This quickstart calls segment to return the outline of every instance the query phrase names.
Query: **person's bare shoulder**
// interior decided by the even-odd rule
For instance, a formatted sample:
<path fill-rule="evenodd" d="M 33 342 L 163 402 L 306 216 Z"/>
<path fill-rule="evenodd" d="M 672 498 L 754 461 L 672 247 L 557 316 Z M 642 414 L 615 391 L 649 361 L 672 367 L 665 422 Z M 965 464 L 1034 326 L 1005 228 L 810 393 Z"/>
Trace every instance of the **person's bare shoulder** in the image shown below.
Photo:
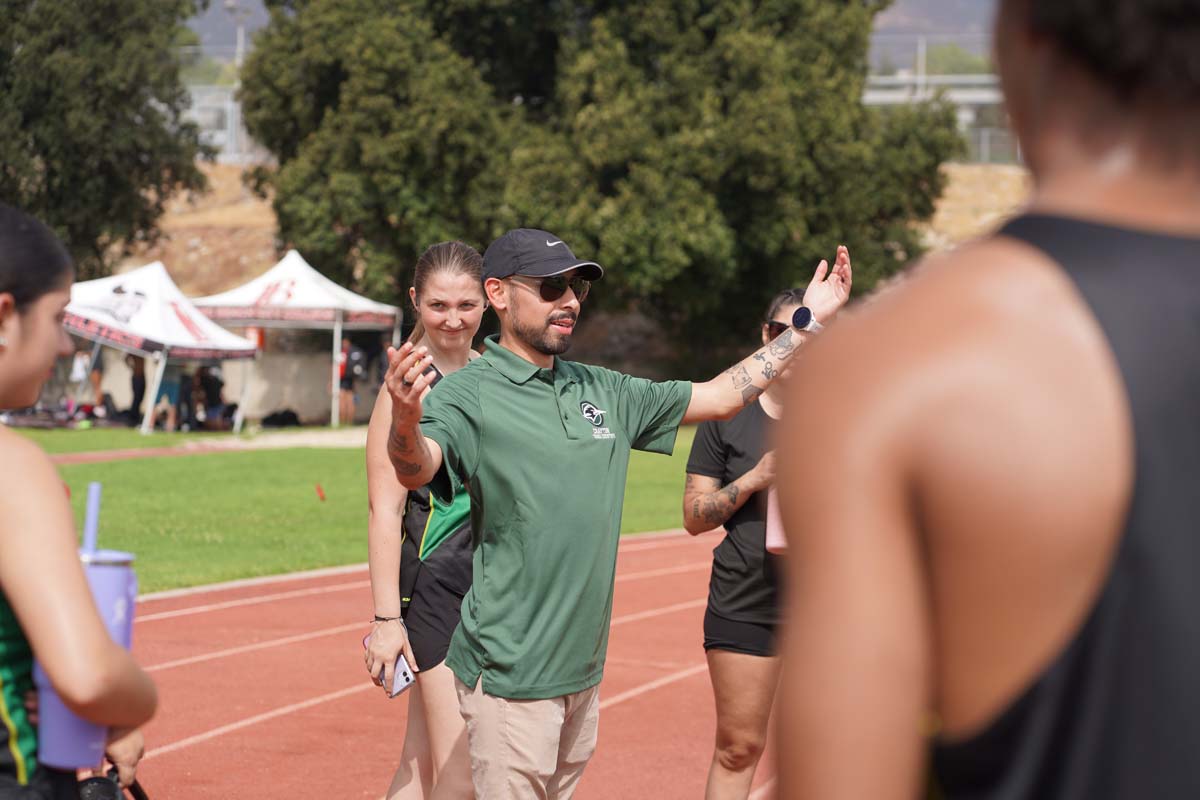
<path fill-rule="evenodd" d="M 5 509 L 12 510 L 22 506 L 42 504 L 48 493 L 56 493 L 65 497 L 64 485 L 48 455 L 34 442 L 4 426 L 0 426 L 0 452 L 4 452 L 4 458 L 0 459 L 0 484 L 5 488 L 0 494 L 0 516 Z"/>
<path fill-rule="evenodd" d="M 44 478 L 47 473 L 54 474 L 53 464 L 49 457 L 35 442 L 5 426 L 0 425 L 0 452 L 4 453 L 4 458 L 0 460 L 0 477 L 15 478 L 32 470 L 39 478 Z"/>
<path fill-rule="evenodd" d="M 806 374 L 847 382 L 841 390 L 862 389 L 863 393 L 842 396 L 843 402 L 862 403 L 865 409 L 921 400 L 927 410 L 916 419 L 959 401 L 976 400 L 989 407 L 999 401 L 1009 405 L 1028 392 L 1055 395 L 1042 388 L 1058 385 L 1061 370 L 1076 371 L 1080 359 L 1107 363 L 1109 355 L 1101 332 L 1067 275 L 1040 252 L 1015 240 L 993 237 L 920 262 L 897 284 L 845 314 L 832 331 L 817 342 L 806 359 Z M 882 398 L 870 387 L 900 393 L 892 398 Z"/>

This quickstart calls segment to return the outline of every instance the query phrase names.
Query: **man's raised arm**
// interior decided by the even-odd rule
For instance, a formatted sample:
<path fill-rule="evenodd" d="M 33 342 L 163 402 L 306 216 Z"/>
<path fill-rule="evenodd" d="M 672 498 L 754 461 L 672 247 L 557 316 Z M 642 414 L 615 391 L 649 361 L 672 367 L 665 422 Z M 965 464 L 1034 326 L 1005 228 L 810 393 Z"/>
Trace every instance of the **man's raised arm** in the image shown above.
<path fill-rule="evenodd" d="M 709 381 L 694 385 L 690 403 L 682 421 L 688 423 L 714 419 L 727 419 L 756 400 L 779 375 L 783 373 L 799 348 L 813 334 L 793 328 L 784 332 L 753 354 Z M 839 246 L 834 267 L 831 272 L 827 261 L 820 262 L 804 294 L 803 305 L 811 310 L 813 318 L 819 325 L 828 323 L 849 298 L 852 284 L 852 269 L 847 247 Z"/>
<path fill-rule="evenodd" d="M 433 361 L 425 347 L 414 348 L 412 344 L 406 342 L 398 349 L 388 348 L 389 365 L 384 381 L 392 400 L 392 425 L 387 444 L 388 455 L 400 483 L 412 491 L 430 482 L 442 465 L 442 451 L 437 443 L 421 434 L 419 422 L 422 414 L 422 401 L 429 388 L 432 377 L 426 371 Z"/>

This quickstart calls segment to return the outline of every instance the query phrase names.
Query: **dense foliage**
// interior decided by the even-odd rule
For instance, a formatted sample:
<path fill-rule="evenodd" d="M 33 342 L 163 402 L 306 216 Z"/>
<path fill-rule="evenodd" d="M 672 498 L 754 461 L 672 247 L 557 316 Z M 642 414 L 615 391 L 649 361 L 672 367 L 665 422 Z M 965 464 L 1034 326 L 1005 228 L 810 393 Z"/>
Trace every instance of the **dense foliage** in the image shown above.
<path fill-rule="evenodd" d="M 610 270 L 593 296 L 610 308 L 637 307 L 695 349 L 744 335 L 776 290 L 805 282 L 817 261 L 843 242 L 852 247 L 858 291 L 896 270 L 920 249 L 914 224 L 929 217 L 943 185 L 938 166 L 961 147 L 952 110 L 940 105 L 882 112 L 861 105 L 871 21 L 885 2 L 830 3 L 819 0 L 611 0 L 586 4 L 561 0 L 292 0 L 278 3 L 243 72 L 243 110 L 252 135 L 276 155 L 279 167 L 261 176 L 274 190 L 281 236 L 331 276 L 393 300 L 418 253 L 430 242 L 455 237 L 482 246 L 510 226 L 546 227 Z"/>
<path fill-rule="evenodd" d="M 60 0 L 48 3 L 29 0 L 0 2 L 0 200 L 29 211 L 55 228 L 76 258 L 81 278 L 105 275 L 125 246 L 137 240 L 153 240 L 166 201 L 175 191 L 204 188 L 204 177 L 195 164 L 198 156 L 206 154 L 196 127 L 182 118 L 189 99 L 180 79 L 175 46 L 182 23 L 197 11 L 195 0 Z"/>

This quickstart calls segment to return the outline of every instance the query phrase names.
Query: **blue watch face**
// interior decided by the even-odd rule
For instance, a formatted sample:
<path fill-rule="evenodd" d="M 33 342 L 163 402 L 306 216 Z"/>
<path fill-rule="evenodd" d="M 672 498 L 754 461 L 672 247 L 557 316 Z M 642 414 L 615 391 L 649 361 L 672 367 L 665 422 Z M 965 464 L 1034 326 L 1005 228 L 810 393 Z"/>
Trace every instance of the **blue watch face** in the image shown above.
<path fill-rule="evenodd" d="M 792 325 L 796 328 L 802 330 L 806 330 L 813 321 L 813 315 L 810 308 L 802 306 L 797 308 L 793 314 L 792 321 Z"/>

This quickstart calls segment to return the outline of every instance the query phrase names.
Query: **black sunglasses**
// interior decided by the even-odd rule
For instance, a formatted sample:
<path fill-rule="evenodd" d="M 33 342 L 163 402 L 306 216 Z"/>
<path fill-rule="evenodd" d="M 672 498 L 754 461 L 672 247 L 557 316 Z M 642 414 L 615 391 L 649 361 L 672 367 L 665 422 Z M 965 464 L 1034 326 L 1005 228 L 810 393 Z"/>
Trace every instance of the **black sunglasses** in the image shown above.
<path fill-rule="evenodd" d="M 772 320 L 765 323 L 767 328 L 769 339 L 774 339 L 792 327 L 787 323 Z"/>
<path fill-rule="evenodd" d="M 519 277 L 531 281 L 536 281 L 541 299 L 546 302 L 554 302 L 562 298 L 568 288 L 572 290 L 580 304 L 584 301 L 590 290 L 591 282 L 578 276 L 568 278 L 562 275 L 549 276 L 544 278 L 530 278 L 526 276 L 515 276 L 508 276 L 515 279 Z"/>

